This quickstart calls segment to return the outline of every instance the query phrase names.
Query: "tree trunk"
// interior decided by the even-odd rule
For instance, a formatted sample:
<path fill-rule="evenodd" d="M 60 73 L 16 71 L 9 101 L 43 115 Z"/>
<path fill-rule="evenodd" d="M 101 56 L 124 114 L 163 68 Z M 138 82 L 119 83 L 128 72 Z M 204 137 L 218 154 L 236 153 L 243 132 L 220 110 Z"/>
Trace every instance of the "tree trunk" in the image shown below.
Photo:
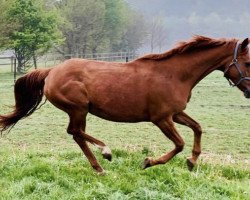
<path fill-rule="evenodd" d="M 34 51 L 32 56 L 33 58 L 33 60 L 34 68 L 37 69 L 37 61 L 36 56 Z"/>
<path fill-rule="evenodd" d="M 17 72 L 20 74 L 22 71 L 22 59 L 19 58 L 21 57 L 17 57 L 18 64 L 17 67 Z"/>
<path fill-rule="evenodd" d="M 16 70 L 17 68 L 17 73 L 20 73 L 18 74 L 22 73 L 23 61 L 24 59 L 22 55 L 18 53 L 15 53 L 17 61 L 17 66 Z"/>

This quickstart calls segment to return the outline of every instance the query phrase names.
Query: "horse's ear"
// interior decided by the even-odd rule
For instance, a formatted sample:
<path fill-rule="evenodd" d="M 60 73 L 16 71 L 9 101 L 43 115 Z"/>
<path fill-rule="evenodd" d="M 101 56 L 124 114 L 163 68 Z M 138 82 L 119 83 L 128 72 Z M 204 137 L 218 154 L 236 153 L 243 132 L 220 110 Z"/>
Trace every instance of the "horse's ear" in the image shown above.
<path fill-rule="evenodd" d="M 248 45 L 249 43 L 249 38 L 245 38 L 247 39 L 244 39 L 241 45 L 241 50 L 244 51 Z"/>

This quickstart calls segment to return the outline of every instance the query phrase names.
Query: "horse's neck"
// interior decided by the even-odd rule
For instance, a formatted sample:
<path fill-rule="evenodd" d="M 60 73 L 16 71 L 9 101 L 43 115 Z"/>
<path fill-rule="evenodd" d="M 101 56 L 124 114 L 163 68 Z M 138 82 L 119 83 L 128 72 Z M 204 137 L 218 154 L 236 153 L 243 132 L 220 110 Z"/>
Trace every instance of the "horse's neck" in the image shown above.
<path fill-rule="evenodd" d="M 229 51 L 228 47 L 224 46 L 222 46 L 212 49 L 205 50 L 194 52 L 189 54 L 189 56 L 185 55 L 180 55 L 180 59 L 185 59 L 184 61 L 182 60 L 178 60 L 183 63 L 180 67 L 183 68 L 183 74 L 180 76 L 184 76 L 186 80 L 190 83 L 192 89 L 200 80 L 201 80 L 209 74 L 220 67 L 223 66 L 230 57 L 232 53 L 233 49 Z"/>

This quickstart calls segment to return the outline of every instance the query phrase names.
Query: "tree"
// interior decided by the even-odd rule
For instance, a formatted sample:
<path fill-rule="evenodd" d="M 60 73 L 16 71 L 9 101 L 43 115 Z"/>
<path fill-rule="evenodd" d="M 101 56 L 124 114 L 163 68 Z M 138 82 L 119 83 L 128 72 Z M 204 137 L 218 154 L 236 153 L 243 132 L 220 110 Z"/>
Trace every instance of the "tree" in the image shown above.
<path fill-rule="evenodd" d="M 125 51 L 136 52 L 144 43 L 146 39 L 147 31 L 147 27 L 144 19 L 142 15 L 132 10 L 128 10 L 130 11 L 127 11 L 127 17 L 125 30 L 124 32 L 121 40 L 119 49 L 123 51 Z"/>
<path fill-rule="evenodd" d="M 6 44 L 9 42 L 9 38 L 7 36 L 15 29 L 16 25 L 16 23 L 12 22 L 11 23 L 6 20 L 7 18 L 7 10 L 9 9 L 12 2 L 9 0 L 0 0 L 0 14 L 1 12 L 0 19 L 0 49 L 4 49 Z"/>
<path fill-rule="evenodd" d="M 98 48 L 102 48 L 107 43 L 105 31 L 103 31 L 104 27 L 105 9 L 105 4 L 100 0 L 77 0 L 73 1 L 67 0 L 63 0 L 57 4 L 60 10 L 61 15 L 65 17 L 64 24 L 60 28 L 65 36 L 65 43 L 62 48 L 66 54 L 70 54 L 76 56 L 83 55 L 87 53 L 92 51 L 97 52 Z"/>
<path fill-rule="evenodd" d="M 61 29 L 66 38 L 65 43 L 62 47 L 63 51 L 67 54 L 70 54 L 77 57 L 91 52 L 94 56 L 96 52 L 105 51 L 124 51 L 130 50 L 135 51 L 142 43 L 142 35 L 145 29 L 144 29 L 142 24 L 145 24 L 143 18 L 131 9 L 124 0 L 76 0 L 72 1 L 68 0 L 63 0 L 58 2 L 58 6 L 61 11 L 61 15 L 66 17 L 64 23 Z"/>
<path fill-rule="evenodd" d="M 45 2 L 36 0 L 14 0 L 12 4 L 7 11 L 5 18 L 7 24 L 16 24 L 11 31 L 4 35 L 8 38 L 8 42 L 3 45 L 7 49 L 13 49 L 18 62 L 18 72 L 21 72 L 22 67 L 28 62 L 32 59 L 34 64 L 35 68 L 37 67 L 36 60 L 37 56 L 46 52 L 51 48 L 53 44 L 61 42 L 62 38 L 59 30 L 58 29 L 58 25 L 59 20 L 54 10 L 46 10 Z"/>
<path fill-rule="evenodd" d="M 163 45 L 165 45 L 167 39 L 166 35 L 167 31 L 166 26 L 164 24 L 163 18 L 159 16 L 157 16 L 152 19 L 152 20 L 148 25 L 150 46 L 151 50 L 152 53 L 155 49 L 157 46 L 159 49 L 160 52 L 161 50 Z"/>
<path fill-rule="evenodd" d="M 127 13 L 129 12 L 129 8 L 125 2 L 124 0 L 104 0 L 106 9 L 105 14 L 105 19 L 104 26 L 106 34 L 110 44 L 110 50 L 113 51 L 119 51 L 121 50 L 120 46 L 121 42 L 121 40 L 125 32 L 127 23 Z"/>

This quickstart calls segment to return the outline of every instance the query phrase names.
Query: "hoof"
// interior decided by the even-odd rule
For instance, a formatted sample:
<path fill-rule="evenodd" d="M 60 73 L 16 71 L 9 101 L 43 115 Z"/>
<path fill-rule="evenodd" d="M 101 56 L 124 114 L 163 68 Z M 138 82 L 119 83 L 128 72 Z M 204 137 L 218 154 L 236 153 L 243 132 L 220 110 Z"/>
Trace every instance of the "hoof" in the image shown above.
<path fill-rule="evenodd" d="M 188 167 L 188 170 L 191 171 L 192 171 L 195 165 L 195 164 L 192 160 L 191 158 L 188 158 L 186 162 Z"/>
<path fill-rule="evenodd" d="M 108 154 L 104 153 L 103 155 L 102 153 L 103 158 L 108 160 L 109 161 L 113 160 L 112 159 L 112 154 Z"/>
<path fill-rule="evenodd" d="M 106 173 L 104 169 L 103 171 L 99 172 L 97 172 L 98 177 L 99 176 L 103 176 L 107 174 Z"/>
<path fill-rule="evenodd" d="M 111 161 L 112 159 L 112 153 L 109 147 L 107 146 L 103 146 L 105 147 L 101 147 L 102 151 L 103 158 L 108 160 Z"/>
<path fill-rule="evenodd" d="M 142 168 L 145 169 L 151 166 L 151 159 L 150 158 L 146 158 L 143 163 L 143 164 Z"/>

